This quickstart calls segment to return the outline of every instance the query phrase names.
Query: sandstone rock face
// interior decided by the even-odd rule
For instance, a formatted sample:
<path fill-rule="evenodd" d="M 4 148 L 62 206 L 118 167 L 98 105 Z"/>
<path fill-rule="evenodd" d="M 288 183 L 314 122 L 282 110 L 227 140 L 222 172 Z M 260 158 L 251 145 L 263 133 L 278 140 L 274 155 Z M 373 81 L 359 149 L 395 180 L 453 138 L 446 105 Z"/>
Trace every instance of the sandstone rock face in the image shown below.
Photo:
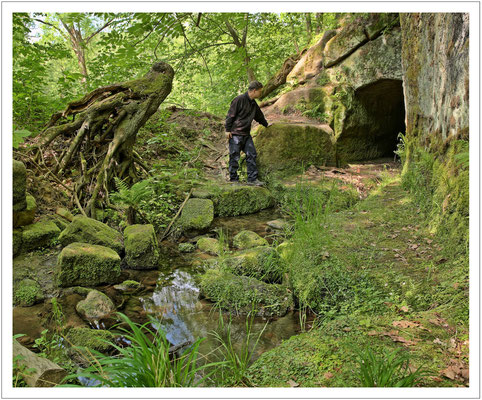
<path fill-rule="evenodd" d="M 113 283 L 120 275 L 120 257 L 115 251 L 107 247 L 85 243 L 71 243 L 62 250 L 58 257 L 56 272 L 56 278 L 59 285 L 63 287 L 74 286 L 96 286 L 105 283 Z"/>
<path fill-rule="evenodd" d="M 82 216 L 76 216 L 64 231 L 60 234 L 59 239 L 63 246 L 66 246 L 71 243 L 75 242 L 88 243 L 108 247 L 114 250 L 121 255 L 124 249 L 123 242 L 123 237 L 121 233 L 100 222 L 90 218 Z"/>
<path fill-rule="evenodd" d="M 124 231 L 125 259 L 128 267 L 134 269 L 156 269 L 159 263 L 159 248 L 153 225 L 148 224 L 146 225 L 133 225 L 126 227 Z"/>
<path fill-rule="evenodd" d="M 13 160 L 13 211 L 15 212 L 24 210 L 27 206 L 26 197 L 26 169 L 24 164 L 19 161 Z"/>
<path fill-rule="evenodd" d="M 468 139 L 469 115 L 469 15 L 460 13 L 407 13 L 401 14 L 402 38 L 402 63 L 404 79 L 404 90 L 406 110 L 407 134 L 427 140 L 425 145 L 434 149 L 442 142 L 450 138 L 457 138 Z"/>

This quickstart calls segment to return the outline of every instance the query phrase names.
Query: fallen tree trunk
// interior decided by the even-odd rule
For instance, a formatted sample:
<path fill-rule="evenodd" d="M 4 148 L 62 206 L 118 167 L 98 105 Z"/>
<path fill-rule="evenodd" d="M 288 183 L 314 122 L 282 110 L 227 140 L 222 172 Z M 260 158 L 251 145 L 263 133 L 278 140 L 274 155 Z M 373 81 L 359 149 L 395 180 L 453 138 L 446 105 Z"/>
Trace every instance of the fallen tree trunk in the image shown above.
<path fill-rule="evenodd" d="M 264 98 L 280 86 L 285 83 L 286 83 L 286 79 L 288 75 L 294 67 L 301 57 L 304 52 L 300 53 L 302 54 L 291 56 L 284 61 L 283 65 L 279 71 L 268 81 L 264 87 L 261 95 L 260 100 Z"/>
<path fill-rule="evenodd" d="M 80 205 L 88 216 L 95 218 L 97 208 L 109 204 L 108 195 L 110 190 L 114 189 L 114 176 L 131 184 L 139 179 L 136 164 L 140 164 L 133 153 L 138 131 L 158 108 L 171 91 L 174 72 L 171 66 L 163 62 L 156 62 L 145 76 L 139 79 L 99 88 L 85 95 L 82 99 L 70 103 L 63 112 L 54 114 L 41 135 L 39 143 L 33 147 L 36 151 L 34 160 L 42 165 L 61 180 L 73 181 L 73 200 Z"/>
<path fill-rule="evenodd" d="M 18 366 L 24 366 L 19 372 L 29 387 L 52 387 L 58 385 L 67 374 L 67 371 L 63 369 L 51 361 L 45 358 L 37 356 L 37 355 L 17 342 L 17 340 L 13 340 L 13 357 L 17 362 Z"/>

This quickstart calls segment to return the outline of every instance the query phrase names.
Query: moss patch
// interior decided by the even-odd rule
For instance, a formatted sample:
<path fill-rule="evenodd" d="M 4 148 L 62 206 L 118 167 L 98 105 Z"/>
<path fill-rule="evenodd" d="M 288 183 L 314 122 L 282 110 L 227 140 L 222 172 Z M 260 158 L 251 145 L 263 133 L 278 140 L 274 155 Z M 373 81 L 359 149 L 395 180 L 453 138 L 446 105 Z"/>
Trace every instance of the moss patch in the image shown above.
<path fill-rule="evenodd" d="M 293 305 L 291 296 L 284 286 L 273 284 L 268 284 L 260 281 L 254 278 L 243 276 L 236 276 L 226 271 L 222 271 L 218 269 L 210 269 L 201 278 L 200 286 L 202 294 L 209 299 L 216 303 L 222 308 L 229 311 L 241 314 L 247 314 L 253 311 L 256 315 L 263 316 L 284 316 Z"/>
<path fill-rule="evenodd" d="M 44 295 L 40 286 L 37 282 L 31 279 L 24 279 L 19 282 L 15 284 L 13 289 L 14 295 L 13 294 L 14 305 L 23 306 L 31 306 L 37 303 L 42 301 L 44 299 Z"/>
<path fill-rule="evenodd" d="M 219 255 L 221 252 L 220 244 L 219 240 L 213 238 L 203 237 L 197 241 L 197 246 L 200 251 L 213 255 Z"/>
<path fill-rule="evenodd" d="M 37 223 L 29 225 L 24 227 L 22 231 L 22 251 L 28 252 L 40 248 L 45 247 L 49 247 L 52 243 L 52 241 L 58 237 L 61 232 L 59 228 L 51 221 L 42 221 Z"/>
<path fill-rule="evenodd" d="M 113 348 L 112 343 L 114 343 L 115 335 L 110 332 L 106 330 L 91 329 L 83 327 L 70 329 L 66 335 L 67 342 L 73 346 L 84 347 L 103 353 L 107 352 Z"/>

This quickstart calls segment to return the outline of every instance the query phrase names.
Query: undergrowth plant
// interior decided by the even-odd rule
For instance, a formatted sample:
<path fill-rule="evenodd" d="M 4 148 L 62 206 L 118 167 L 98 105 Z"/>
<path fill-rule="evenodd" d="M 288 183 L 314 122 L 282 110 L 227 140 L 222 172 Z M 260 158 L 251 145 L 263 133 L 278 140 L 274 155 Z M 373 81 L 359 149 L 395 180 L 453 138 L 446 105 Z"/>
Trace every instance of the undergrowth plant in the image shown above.
<path fill-rule="evenodd" d="M 221 361 L 218 368 L 213 376 L 214 380 L 218 385 L 227 386 L 252 386 L 248 373 L 248 369 L 251 364 L 256 348 L 263 333 L 266 328 L 268 323 L 266 323 L 261 331 L 256 334 L 253 332 L 254 312 L 246 317 L 244 337 L 241 341 L 236 341 L 232 329 L 232 319 L 230 314 L 228 323 L 225 323 L 221 312 L 219 312 L 219 318 L 218 329 L 210 333 L 219 345 L 218 350 L 218 355 Z"/>
<path fill-rule="evenodd" d="M 368 348 L 356 351 L 358 358 L 359 377 L 363 387 L 412 387 L 420 383 L 423 377 L 431 375 L 430 371 L 423 369 L 421 365 L 416 370 L 412 371 L 410 367 L 410 358 L 407 353 L 397 349 L 385 355 L 379 355 Z"/>
<path fill-rule="evenodd" d="M 169 354 L 170 345 L 163 330 L 154 318 L 150 316 L 150 321 L 142 325 L 135 323 L 122 313 L 118 313 L 120 320 L 128 326 L 119 328 L 123 337 L 129 341 L 130 345 L 126 347 L 112 344 L 119 354 L 112 356 L 108 356 L 93 350 L 84 351 L 83 354 L 90 354 L 89 366 L 80 373 L 69 377 L 84 377 L 94 382 L 93 386 L 112 387 L 178 387 L 199 386 L 209 376 L 200 377 L 199 372 L 208 367 L 213 367 L 213 364 L 198 365 L 199 346 L 203 339 L 196 340 L 179 358 Z M 157 330 L 150 329 L 148 325 L 158 326 Z"/>

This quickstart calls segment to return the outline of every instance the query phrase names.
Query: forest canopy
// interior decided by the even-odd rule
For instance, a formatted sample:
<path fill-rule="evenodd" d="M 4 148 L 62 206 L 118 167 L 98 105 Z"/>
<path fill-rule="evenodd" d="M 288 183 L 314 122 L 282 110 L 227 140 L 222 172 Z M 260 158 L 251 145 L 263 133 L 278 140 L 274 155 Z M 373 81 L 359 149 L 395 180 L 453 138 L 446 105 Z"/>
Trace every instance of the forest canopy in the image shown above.
<path fill-rule="evenodd" d="M 224 114 L 231 99 L 246 90 L 247 83 L 255 79 L 265 83 L 274 75 L 289 56 L 299 56 L 304 50 L 317 41 L 326 30 L 336 28 L 344 14 L 322 13 L 56 13 L 13 13 L 13 124 L 17 135 L 38 134 L 49 120 L 52 114 L 96 88 L 141 77 L 158 60 L 172 65 L 175 73 L 172 92 L 165 104 L 206 111 L 220 115 Z"/>

